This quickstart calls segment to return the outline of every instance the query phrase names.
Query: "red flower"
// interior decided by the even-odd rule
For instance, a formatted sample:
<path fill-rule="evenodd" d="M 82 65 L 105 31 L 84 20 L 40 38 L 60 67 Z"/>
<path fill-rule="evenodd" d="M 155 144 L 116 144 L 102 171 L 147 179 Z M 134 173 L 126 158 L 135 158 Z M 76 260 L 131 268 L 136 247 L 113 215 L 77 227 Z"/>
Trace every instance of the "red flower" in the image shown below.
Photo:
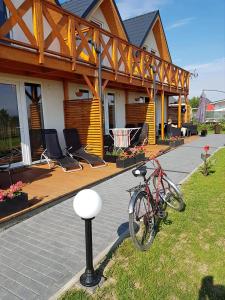
<path fill-rule="evenodd" d="M 206 153 L 208 152 L 210 148 L 209 145 L 205 145 L 204 148 L 203 148 Z"/>

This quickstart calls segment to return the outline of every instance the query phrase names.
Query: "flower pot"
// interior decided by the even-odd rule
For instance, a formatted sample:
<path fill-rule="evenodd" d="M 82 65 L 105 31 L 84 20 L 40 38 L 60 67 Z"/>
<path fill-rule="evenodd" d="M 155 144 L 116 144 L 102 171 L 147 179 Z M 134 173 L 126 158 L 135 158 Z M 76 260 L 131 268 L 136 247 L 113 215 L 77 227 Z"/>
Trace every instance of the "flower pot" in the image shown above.
<path fill-rule="evenodd" d="M 118 156 L 108 155 L 104 155 L 104 160 L 105 162 L 116 163 L 116 162 L 118 158 Z"/>
<path fill-rule="evenodd" d="M 207 129 L 203 129 L 202 131 L 201 129 L 201 136 L 203 137 L 207 135 Z"/>
<path fill-rule="evenodd" d="M 130 158 L 121 159 L 117 159 L 116 164 L 117 168 L 126 168 L 135 164 L 136 162 L 136 161 L 135 157 L 128 157 Z"/>
<path fill-rule="evenodd" d="M 145 160 L 145 153 L 140 153 L 136 155 L 135 158 L 135 163 L 137 163 L 141 162 Z"/>
<path fill-rule="evenodd" d="M 162 145 L 168 145 L 168 146 L 173 148 L 176 147 L 177 147 L 184 144 L 184 139 L 180 139 L 176 140 L 159 140 L 157 143 L 157 144 Z"/>
<path fill-rule="evenodd" d="M 11 214 L 24 209 L 27 207 L 28 207 L 28 194 L 21 192 L 20 195 L 17 196 L 11 199 L 8 198 L 2 202 L 0 202 L 0 216 L 7 215 Z"/>
<path fill-rule="evenodd" d="M 221 126 L 218 124 L 216 124 L 214 128 L 215 135 L 216 134 L 220 134 L 221 132 Z"/>

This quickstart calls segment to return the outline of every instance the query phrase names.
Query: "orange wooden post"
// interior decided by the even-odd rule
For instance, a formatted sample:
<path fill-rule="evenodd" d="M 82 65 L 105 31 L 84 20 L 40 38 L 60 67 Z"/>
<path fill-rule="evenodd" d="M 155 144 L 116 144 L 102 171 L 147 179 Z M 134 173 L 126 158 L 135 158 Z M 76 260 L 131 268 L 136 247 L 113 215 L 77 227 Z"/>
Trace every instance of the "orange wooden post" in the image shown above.
<path fill-rule="evenodd" d="M 76 44 L 75 27 L 75 19 L 71 16 L 69 16 L 68 23 L 68 45 L 70 50 L 70 54 L 72 66 L 72 70 L 73 72 L 76 68 Z"/>
<path fill-rule="evenodd" d="M 118 40 L 117 38 L 113 38 L 112 56 L 112 58 L 114 66 L 115 76 L 115 80 L 117 80 L 118 64 Z"/>
<path fill-rule="evenodd" d="M 185 98 L 185 116 L 184 117 L 185 123 L 189 122 L 188 117 L 188 108 L 189 110 L 188 103 L 188 96 L 186 93 Z"/>
<path fill-rule="evenodd" d="M 162 90 L 161 93 L 161 139 L 163 140 L 165 139 L 164 126 L 164 104 L 165 100 L 164 102 L 165 97 L 164 90 Z"/>
<path fill-rule="evenodd" d="M 182 126 L 181 122 L 182 124 L 181 115 L 181 94 L 179 95 L 178 104 L 178 128 L 181 128 L 181 124 Z"/>
<path fill-rule="evenodd" d="M 42 5 L 43 5 L 41 0 L 33 0 L 33 23 L 34 35 L 36 39 L 39 51 L 39 63 L 42 64 L 44 63 L 44 38 L 43 19 L 43 9 Z"/>

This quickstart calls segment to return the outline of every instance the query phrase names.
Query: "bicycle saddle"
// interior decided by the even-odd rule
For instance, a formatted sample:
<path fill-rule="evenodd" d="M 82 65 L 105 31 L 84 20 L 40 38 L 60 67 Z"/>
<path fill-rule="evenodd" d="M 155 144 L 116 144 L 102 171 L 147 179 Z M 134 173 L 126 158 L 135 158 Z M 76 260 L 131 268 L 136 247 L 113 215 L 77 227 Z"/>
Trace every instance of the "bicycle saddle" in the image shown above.
<path fill-rule="evenodd" d="M 134 170 L 132 170 L 133 175 L 136 177 L 142 176 L 143 177 L 147 174 L 147 170 L 146 167 L 140 167 L 142 168 L 138 168 Z"/>

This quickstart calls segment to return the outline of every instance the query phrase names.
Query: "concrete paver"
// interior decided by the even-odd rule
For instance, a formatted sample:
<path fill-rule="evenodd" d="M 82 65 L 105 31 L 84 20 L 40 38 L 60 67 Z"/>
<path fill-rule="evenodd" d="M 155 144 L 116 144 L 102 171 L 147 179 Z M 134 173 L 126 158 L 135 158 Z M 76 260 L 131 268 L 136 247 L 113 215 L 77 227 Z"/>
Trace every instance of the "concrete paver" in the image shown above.
<path fill-rule="evenodd" d="M 36 215 L 0 233 L 0 300 L 17 299 L 30 300 L 34 299 L 45 300 L 54 294 L 61 288 L 76 274 L 85 266 L 84 229 L 84 222 L 75 215 L 72 208 L 72 199 L 67 200 Z M 127 209 L 129 201 L 129 195 L 126 190 L 139 183 L 139 179 L 133 177 L 130 170 L 92 188 L 99 193 L 103 200 L 103 207 L 98 217 L 93 222 L 94 252 L 94 256 L 96 256 L 121 235 L 128 228 L 128 214 Z M 224 145 L 225 141 L 225 135 L 210 135 L 206 137 L 184 145 L 160 157 L 160 161 L 171 179 L 178 183 L 186 177 L 202 162 L 200 156 L 201 148 L 208 143 L 211 147 L 211 152 Z"/>

